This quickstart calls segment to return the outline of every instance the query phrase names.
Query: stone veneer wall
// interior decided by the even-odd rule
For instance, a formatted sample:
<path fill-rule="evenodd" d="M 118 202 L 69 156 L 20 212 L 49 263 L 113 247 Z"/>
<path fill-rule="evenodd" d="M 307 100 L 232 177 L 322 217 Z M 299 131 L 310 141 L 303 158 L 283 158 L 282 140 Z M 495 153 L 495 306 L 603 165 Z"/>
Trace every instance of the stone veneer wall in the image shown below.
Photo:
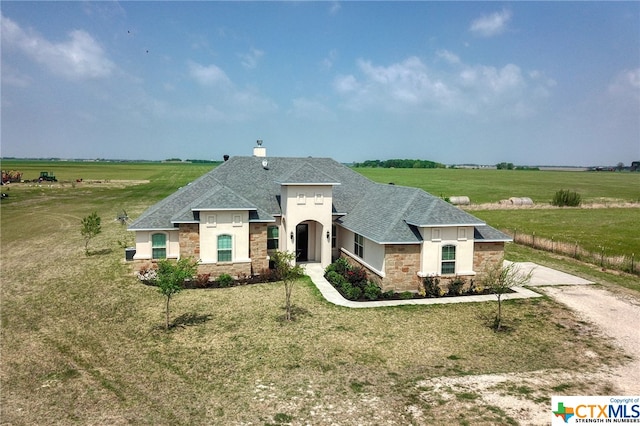
<path fill-rule="evenodd" d="M 498 263 L 504 262 L 504 242 L 476 242 L 474 245 L 474 262 L 473 266 L 474 270 L 477 274 L 477 279 L 481 279 L 482 273 L 489 268 Z"/>
<path fill-rule="evenodd" d="M 382 280 L 382 291 L 393 290 L 397 292 L 410 291 L 416 291 L 418 290 L 421 279 L 417 274 L 420 270 L 420 252 L 421 246 L 417 244 L 410 245 L 385 245 L 385 276 Z"/>
<path fill-rule="evenodd" d="M 200 259 L 200 245 L 199 224 L 193 224 L 179 224 L 179 238 L 180 256 L 181 258 L 190 257 L 194 259 Z"/>
<path fill-rule="evenodd" d="M 251 259 L 251 268 L 253 274 L 259 274 L 264 270 L 268 269 L 269 265 L 267 246 L 267 224 L 261 223 L 249 223 L 249 229 L 250 249 L 249 256 Z"/>
<path fill-rule="evenodd" d="M 387 245 L 385 248 L 385 278 L 382 277 L 361 263 L 357 259 L 343 253 L 342 256 L 346 258 L 350 264 L 364 268 L 368 273 L 369 280 L 376 282 L 384 292 L 391 290 L 398 292 L 409 291 L 418 291 L 421 279 L 416 275 L 420 269 L 420 245 Z"/>

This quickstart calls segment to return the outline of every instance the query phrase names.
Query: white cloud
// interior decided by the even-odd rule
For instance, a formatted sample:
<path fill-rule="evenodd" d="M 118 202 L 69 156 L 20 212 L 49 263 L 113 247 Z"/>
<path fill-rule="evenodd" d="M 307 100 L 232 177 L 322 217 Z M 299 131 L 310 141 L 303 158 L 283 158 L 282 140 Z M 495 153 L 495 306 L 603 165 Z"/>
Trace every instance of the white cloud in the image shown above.
<path fill-rule="evenodd" d="M 436 52 L 436 56 L 450 64 L 458 64 L 461 62 L 459 57 L 455 54 L 445 49 L 446 50 L 439 50 Z"/>
<path fill-rule="evenodd" d="M 608 87 L 608 92 L 615 96 L 631 96 L 640 99 L 640 68 L 629 70 L 624 70 L 618 73 Z"/>
<path fill-rule="evenodd" d="M 334 91 L 343 98 L 344 106 L 352 110 L 381 109 L 398 113 L 412 113 L 420 111 L 434 111 L 484 115 L 524 116 L 536 112 L 535 103 L 550 96 L 550 91 L 556 82 L 547 78 L 539 71 L 525 73 L 516 64 L 508 64 L 503 67 L 497 67 L 479 64 L 469 65 L 462 62 L 459 57 L 447 51 L 439 51 L 436 55 L 456 64 L 456 72 L 452 73 L 447 69 L 430 69 L 418 57 L 410 57 L 403 61 L 386 66 L 375 65 L 371 61 L 359 60 L 357 63 L 360 74 L 342 75 L 335 78 L 333 83 Z"/>
<path fill-rule="evenodd" d="M 256 68 L 260 59 L 264 56 L 264 52 L 257 49 L 253 48 L 247 53 L 237 55 L 241 58 L 241 62 L 244 67 L 248 69 L 252 69 Z"/>
<path fill-rule="evenodd" d="M 483 37 L 491 37 L 504 33 L 511 18 L 511 12 L 507 10 L 502 10 L 502 11 L 494 13 L 490 15 L 485 15 L 473 21 L 470 26 L 469 30 L 475 35 Z"/>
<path fill-rule="evenodd" d="M 189 72 L 192 78 L 194 78 L 199 84 L 207 86 L 216 86 L 227 87 L 231 85 L 231 81 L 223 70 L 214 64 L 208 66 L 204 66 L 194 62 L 189 62 Z"/>
<path fill-rule="evenodd" d="M 69 33 L 69 39 L 63 42 L 53 43 L 36 34 L 28 33 L 11 19 L 1 16 L 2 38 L 4 48 L 13 48 L 17 49 L 33 60 L 43 65 L 53 73 L 72 79 L 93 79 L 109 77 L 116 68 L 113 62 L 107 57 L 99 43 L 89 34 L 82 30 L 74 30 Z"/>

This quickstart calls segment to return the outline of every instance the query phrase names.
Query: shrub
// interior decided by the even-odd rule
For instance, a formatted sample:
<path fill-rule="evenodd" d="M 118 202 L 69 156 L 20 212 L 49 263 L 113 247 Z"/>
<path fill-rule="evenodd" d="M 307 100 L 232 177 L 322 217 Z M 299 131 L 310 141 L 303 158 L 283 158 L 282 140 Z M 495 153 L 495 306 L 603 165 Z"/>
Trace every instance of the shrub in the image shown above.
<path fill-rule="evenodd" d="M 336 272 L 344 276 L 348 270 L 349 271 L 351 269 L 351 265 L 349 263 L 346 258 L 341 257 L 336 260 L 333 265 Z"/>
<path fill-rule="evenodd" d="M 379 299 L 382 293 L 382 292 L 379 286 L 375 283 L 371 281 L 369 281 L 364 288 L 363 292 L 365 299 L 371 300 L 375 300 Z"/>
<path fill-rule="evenodd" d="M 365 287 L 367 283 L 367 274 L 365 269 L 360 267 L 352 267 L 346 271 L 343 275 L 351 284 L 356 285 L 361 288 Z"/>
<path fill-rule="evenodd" d="M 208 285 L 210 278 L 211 274 L 207 273 L 203 273 L 201 274 L 197 274 L 194 278 L 194 282 L 197 287 L 205 287 Z"/>
<path fill-rule="evenodd" d="M 556 192 L 554 196 L 552 201 L 552 205 L 562 207 L 564 206 L 575 207 L 579 206 L 581 203 L 581 195 L 574 191 L 565 190 L 561 190 Z"/>
<path fill-rule="evenodd" d="M 425 277 L 423 281 L 424 292 L 426 297 L 441 297 L 440 285 L 439 287 L 440 282 L 437 277 Z"/>
<path fill-rule="evenodd" d="M 346 283 L 346 285 L 342 287 L 345 289 L 344 294 L 347 299 L 352 300 L 358 300 L 362 294 L 362 290 L 359 287 Z"/>
<path fill-rule="evenodd" d="M 343 283 L 348 282 L 343 276 L 338 273 L 334 271 L 332 271 L 326 274 L 326 278 L 334 287 L 339 288 L 341 287 Z"/>
<path fill-rule="evenodd" d="M 394 298 L 395 294 L 396 293 L 392 290 L 388 290 L 388 291 L 382 293 L 382 298 L 385 299 L 390 299 Z"/>
<path fill-rule="evenodd" d="M 456 278 L 448 283 L 448 290 L 447 294 L 450 296 L 458 296 L 462 294 L 462 292 L 465 282 L 465 280 L 461 278 Z"/>
<path fill-rule="evenodd" d="M 223 288 L 232 286 L 234 282 L 234 279 L 229 274 L 223 273 L 218 277 L 217 281 L 220 287 Z"/>
<path fill-rule="evenodd" d="M 405 291 L 399 294 L 400 299 L 407 300 L 407 299 L 411 299 L 414 297 L 414 293 L 413 293 L 409 291 Z"/>

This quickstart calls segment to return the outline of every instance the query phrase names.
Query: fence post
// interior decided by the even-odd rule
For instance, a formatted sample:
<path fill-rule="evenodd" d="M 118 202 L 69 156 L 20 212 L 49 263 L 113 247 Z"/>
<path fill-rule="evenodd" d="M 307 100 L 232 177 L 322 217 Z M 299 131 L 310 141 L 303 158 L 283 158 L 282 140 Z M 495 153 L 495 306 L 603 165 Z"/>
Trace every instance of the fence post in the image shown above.
<path fill-rule="evenodd" d="M 577 240 L 576 240 L 574 248 L 574 258 L 577 259 L 578 257 L 577 253 L 578 249 L 578 245 Z"/>
<path fill-rule="evenodd" d="M 532 247 L 535 248 L 536 248 L 535 241 L 535 230 L 532 235 Z"/>
<path fill-rule="evenodd" d="M 554 244 L 554 236 L 552 236 L 551 239 L 551 248 L 552 253 L 555 253 Z"/>
<path fill-rule="evenodd" d="M 601 253 L 600 266 L 603 267 L 604 265 L 604 246 L 601 246 Z"/>

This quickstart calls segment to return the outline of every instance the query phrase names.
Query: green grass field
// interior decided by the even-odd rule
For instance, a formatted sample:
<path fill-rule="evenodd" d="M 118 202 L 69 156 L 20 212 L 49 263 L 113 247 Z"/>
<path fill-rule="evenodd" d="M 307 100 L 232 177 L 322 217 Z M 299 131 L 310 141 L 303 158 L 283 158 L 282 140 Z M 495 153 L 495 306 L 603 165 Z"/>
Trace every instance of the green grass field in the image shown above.
<path fill-rule="evenodd" d="M 640 202 L 640 173 L 557 171 L 496 170 L 488 169 L 402 169 L 358 168 L 356 171 L 377 182 L 417 187 L 437 196 L 447 197 L 456 196 L 468 196 L 473 204 L 494 203 L 512 197 L 529 197 L 536 203 L 550 203 L 556 191 L 564 189 L 578 192 L 586 203 L 615 202 Z"/>
<path fill-rule="evenodd" d="M 611 383 L 563 375 L 561 371 L 596 371 L 626 359 L 611 343 L 558 303 L 546 298 L 506 302 L 504 316 L 509 333 L 495 333 L 489 326 L 496 307 L 494 303 L 482 303 L 353 310 L 328 304 L 308 281 L 300 281 L 293 293 L 296 322 L 283 322 L 284 291 L 281 283 L 213 290 L 188 290 L 176 296 L 172 303 L 172 318 L 177 325 L 170 333 L 163 332 L 163 297 L 153 288 L 140 284 L 132 274 L 119 242 L 132 237 L 114 218 L 124 208 L 134 218 L 152 204 L 211 168 L 198 165 L 65 165 L 69 168 L 52 171 L 70 180 L 82 170 L 84 180 L 150 180 L 133 185 L 102 183 L 9 186 L 10 197 L 2 201 L 0 252 L 2 283 L 0 298 L 1 345 L 0 404 L 3 424 L 342 424 L 429 424 L 437 419 L 444 424 L 516 424 L 513 414 L 462 389 L 446 389 L 459 395 L 454 411 L 440 390 L 424 385 L 432 378 L 445 376 L 462 377 L 479 374 L 510 374 L 542 370 L 542 380 L 522 394 L 517 379 L 503 391 L 540 403 L 561 387 L 571 394 L 605 394 L 614 390 Z M 613 276 L 536 252 L 536 261 L 571 270 L 612 288 L 625 284 L 625 276 Z M 103 220 L 103 231 L 91 244 L 93 255 L 86 257 L 80 231 L 80 219 L 96 210 Z M 530 259 L 533 252 L 517 247 L 508 251 L 510 257 Z"/>

